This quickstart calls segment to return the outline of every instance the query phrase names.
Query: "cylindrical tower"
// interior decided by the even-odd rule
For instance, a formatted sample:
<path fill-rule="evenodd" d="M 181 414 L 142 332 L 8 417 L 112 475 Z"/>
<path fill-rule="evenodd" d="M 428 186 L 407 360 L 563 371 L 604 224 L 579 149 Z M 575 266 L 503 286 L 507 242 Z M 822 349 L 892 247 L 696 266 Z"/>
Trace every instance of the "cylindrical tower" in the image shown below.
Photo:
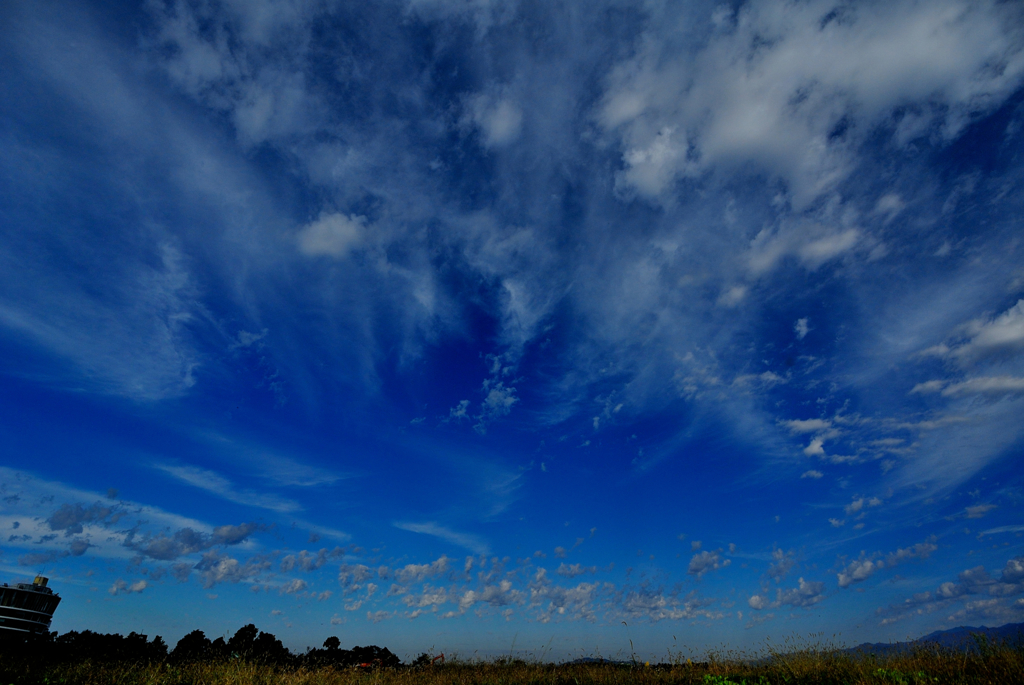
<path fill-rule="evenodd" d="M 37 575 L 33 583 L 17 583 L 12 585 L 4 584 L 0 587 L 0 639 L 23 638 L 48 632 L 54 611 L 62 599 L 47 586 L 48 578 Z"/>

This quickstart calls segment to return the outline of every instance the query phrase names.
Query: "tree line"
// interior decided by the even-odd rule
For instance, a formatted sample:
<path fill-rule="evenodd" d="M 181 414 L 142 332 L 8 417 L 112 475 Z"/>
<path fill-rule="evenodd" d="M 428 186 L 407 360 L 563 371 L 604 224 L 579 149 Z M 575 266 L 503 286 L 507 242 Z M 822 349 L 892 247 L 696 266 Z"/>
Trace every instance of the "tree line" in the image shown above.
<path fill-rule="evenodd" d="M 0 653 L 6 659 L 54 662 L 80 662 L 88 660 L 95 662 L 159 663 L 180 664 L 238 659 L 279 666 L 315 668 L 328 667 L 398 668 L 403 666 L 401 660 L 389 650 L 375 645 L 342 650 L 338 637 L 328 637 L 321 648 L 308 649 L 302 654 L 293 653 L 273 634 L 258 630 L 254 624 L 244 625 L 228 639 L 221 637 L 211 640 L 199 629 L 184 635 L 171 651 L 159 635 L 150 640 L 147 635 L 132 632 L 128 635 L 98 633 L 87 630 L 59 634 L 55 632 L 45 633 L 22 640 L 0 640 Z M 413 666 L 430 663 L 430 656 L 423 654 L 413 662 Z"/>

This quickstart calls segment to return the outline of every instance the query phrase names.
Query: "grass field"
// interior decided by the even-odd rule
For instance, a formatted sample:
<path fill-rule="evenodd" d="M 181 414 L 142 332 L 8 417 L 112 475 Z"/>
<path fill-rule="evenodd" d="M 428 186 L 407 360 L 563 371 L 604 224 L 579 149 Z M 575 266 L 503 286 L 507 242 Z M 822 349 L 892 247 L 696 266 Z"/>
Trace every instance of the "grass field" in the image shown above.
<path fill-rule="evenodd" d="M 506 658 L 483 662 L 452 659 L 443 665 L 386 669 L 288 667 L 238 659 L 185 663 L 96 663 L 90 660 L 67 663 L 51 663 L 36 659 L 22 659 L 8 652 L 0 658 L 0 685 L 27 683 L 101 685 L 416 685 L 614 685 L 621 683 L 660 684 L 690 683 L 703 685 L 860 684 L 988 683 L 1004 685 L 1024 682 L 1024 646 L 996 645 L 980 639 L 977 650 L 967 652 L 932 648 L 888 656 L 851 655 L 840 650 L 816 647 L 782 650 L 771 647 L 756 655 L 713 653 L 697 664 L 680 657 L 668 664 L 620 663 L 550 664 Z"/>

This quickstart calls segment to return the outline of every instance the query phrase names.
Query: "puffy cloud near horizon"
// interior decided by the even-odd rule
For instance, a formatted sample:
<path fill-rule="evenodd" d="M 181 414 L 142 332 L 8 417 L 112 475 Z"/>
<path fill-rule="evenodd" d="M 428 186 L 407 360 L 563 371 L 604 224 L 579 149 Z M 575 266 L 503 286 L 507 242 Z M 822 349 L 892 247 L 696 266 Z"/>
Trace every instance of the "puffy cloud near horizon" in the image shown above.
<path fill-rule="evenodd" d="M 766 594 L 752 595 L 748 600 L 748 607 L 758 611 L 765 609 L 775 609 L 784 605 L 796 608 L 812 606 L 825 599 L 825 584 L 820 581 L 807 582 L 800 576 L 797 587 L 785 589 L 780 588 L 776 590 L 776 597 L 774 601 L 770 600 Z"/>
<path fill-rule="evenodd" d="M 888 625 L 915 615 L 919 616 L 949 609 L 958 605 L 962 607 L 947 618 L 949 622 L 963 621 L 972 617 L 981 617 L 993 619 L 1019 618 L 1023 609 L 1018 599 L 1015 603 L 1011 598 L 1024 592 L 1024 562 L 1021 557 L 1015 557 L 1006 561 L 998 579 L 993 579 L 982 565 L 960 572 L 957 576 L 957 582 L 947 581 L 940 584 L 935 590 L 917 593 L 903 602 L 878 609 L 875 614 L 882 617 L 881 625 Z M 992 599 L 976 600 L 966 599 L 978 595 L 989 595 Z"/>
<path fill-rule="evenodd" d="M 142 593 L 149 585 L 146 580 L 140 580 L 130 583 L 130 584 L 122 579 L 118 579 L 110 588 L 108 591 L 110 595 L 115 596 L 121 594 L 125 594 Z"/>

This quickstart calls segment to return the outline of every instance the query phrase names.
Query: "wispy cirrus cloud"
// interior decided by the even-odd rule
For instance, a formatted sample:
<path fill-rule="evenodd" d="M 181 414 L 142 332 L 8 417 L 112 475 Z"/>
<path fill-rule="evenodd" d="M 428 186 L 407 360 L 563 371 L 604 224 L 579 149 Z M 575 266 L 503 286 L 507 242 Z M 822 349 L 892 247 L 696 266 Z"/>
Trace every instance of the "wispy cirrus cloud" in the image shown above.
<path fill-rule="evenodd" d="M 491 548 L 480 536 L 455 531 L 451 529 L 433 522 L 418 523 L 410 522 L 396 522 L 391 524 L 396 528 L 410 532 L 432 536 L 469 550 L 476 554 L 489 554 Z"/>
<path fill-rule="evenodd" d="M 238 488 L 227 478 L 211 470 L 193 466 L 166 464 L 157 464 L 153 467 L 179 481 L 205 491 L 234 503 L 246 506 L 266 509 L 281 513 L 300 511 L 303 507 L 297 502 L 274 494 Z"/>
<path fill-rule="evenodd" d="M 271 448 L 249 438 L 233 436 L 223 432 L 201 431 L 195 434 L 203 443 L 216 451 L 218 457 L 245 467 L 247 471 L 279 486 L 309 488 L 331 485 L 353 476 L 321 465 L 313 464 L 277 449 Z"/>

